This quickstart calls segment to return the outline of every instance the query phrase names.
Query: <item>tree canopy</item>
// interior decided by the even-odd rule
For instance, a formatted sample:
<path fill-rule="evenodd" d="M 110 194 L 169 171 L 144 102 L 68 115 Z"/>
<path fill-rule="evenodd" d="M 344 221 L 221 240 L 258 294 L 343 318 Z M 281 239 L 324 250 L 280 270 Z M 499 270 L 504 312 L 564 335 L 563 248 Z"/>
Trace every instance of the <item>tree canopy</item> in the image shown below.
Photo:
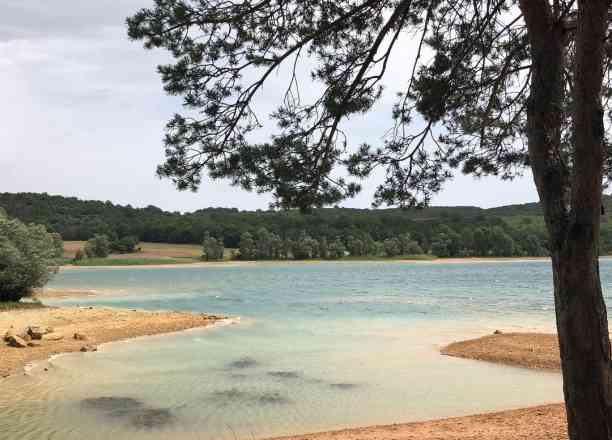
<path fill-rule="evenodd" d="M 47 232 L 44 226 L 31 224 L 27 225 L 17 220 L 8 218 L 0 208 L 0 301 L 17 301 L 28 294 L 34 288 L 41 287 L 46 284 L 61 262 L 63 251 L 63 244 L 58 234 L 52 234 Z"/>
<path fill-rule="evenodd" d="M 430 252 L 442 234 L 452 238 L 453 246 L 439 256 L 500 256 L 498 247 L 494 246 L 495 236 L 487 233 L 488 240 L 477 242 L 474 238 L 481 232 L 498 228 L 511 237 L 515 244 L 512 256 L 539 256 L 547 254 L 546 230 L 538 204 L 530 204 L 484 209 L 473 207 L 432 207 L 419 210 L 324 208 L 311 210 L 307 215 L 296 210 L 282 211 L 242 211 L 224 208 L 209 208 L 190 213 L 171 213 L 154 207 L 138 208 L 43 194 L 21 193 L 14 194 L 0 193 L 0 205 L 6 208 L 10 215 L 23 221 L 44 224 L 50 231 L 59 232 L 64 240 L 87 240 L 99 233 L 109 237 L 111 252 L 130 252 L 120 244 L 127 240 L 136 247 L 137 241 L 201 244 L 207 232 L 227 248 L 241 248 L 242 258 L 253 259 L 287 258 L 304 234 L 327 251 L 318 252 L 326 259 L 331 243 L 339 237 L 351 256 L 376 256 L 385 253 L 381 246 L 385 240 L 400 240 L 409 235 L 417 246 L 400 243 L 385 254 L 389 256 L 410 255 Z M 603 231 L 601 242 L 602 252 L 612 253 L 612 224 L 607 224 Z M 256 248 L 253 240 L 262 238 L 263 248 Z"/>
<path fill-rule="evenodd" d="M 465 173 L 513 178 L 529 163 L 526 144 L 527 109 L 531 78 L 531 52 L 525 22 L 516 0 L 469 1 L 395 0 L 252 0 L 242 1 L 156 0 L 153 8 L 143 9 L 128 20 L 130 38 L 143 40 L 146 48 L 165 47 L 176 61 L 159 68 L 167 93 L 184 96 L 185 114 L 176 116 L 166 125 L 166 162 L 159 167 L 158 174 L 172 178 L 180 189 L 199 187 L 204 170 L 213 178 L 226 177 L 245 188 L 274 192 L 277 206 L 303 208 L 335 203 L 360 191 L 359 180 L 378 168 L 384 168 L 386 177 L 376 192 L 375 204 L 412 205 L 425 204 L 458 167 Z M 384 85 L 398 92 L 396 105 L 389 112 L 389 125 L 381 129 L 382 145 L 360 145 L 342 130 L 342 121 L 371 109 L 383 92 Z M 285 63 L 292 67 L 283 101 L 271 115 L 278 127 L 269 142 L 253 143 L 251 136 L 266 115 L 256 114 L 252 103 L 272 73 Z M 563 144 L 559 152 L 564 174 L 571 174 L 571 93 L 564 93 L 561 116 Z M 574 2 L 558 0 L 554 17 L 563 33 L 571 33 L 576 11 Z M 403 84 L 385 84 L 385 75 L 391 56 L 405 57 L 407 77 Z M 307 70 L 320 88 L 320 94 L 309 101 L 300 92 L 299 72 Z M 343 179 L 332 171 L 342 165 L 353 179 Z M 568 35 L 566 57 L 574 59 L 574 42 Z M 573 70 L 567 68 L 565 86 L 570 91 L 573 81 Z M 606 83 L 604 104 L 607 111 L 610 89 Z M 417 51 L 410 57 L 405 36 Z"/>

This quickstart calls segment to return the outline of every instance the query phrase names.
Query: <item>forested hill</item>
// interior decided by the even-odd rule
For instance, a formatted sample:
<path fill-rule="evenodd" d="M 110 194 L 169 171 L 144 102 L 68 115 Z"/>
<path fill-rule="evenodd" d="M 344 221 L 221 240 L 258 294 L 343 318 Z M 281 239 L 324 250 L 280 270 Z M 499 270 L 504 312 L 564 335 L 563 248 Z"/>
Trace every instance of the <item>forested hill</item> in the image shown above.
<path fill-rule="evenodd" d="M 546 241 L 540 211 L 538 204 L 511 205 L 489 209 L 474 207 L 432 207 L 420 210 L 384 209 L 379 210 L 336 208 L 315 209 L 311 214 L 304 215 L 296 211 L 242 211 L 226 208 L 208 208 L 189 213 L 167 212 L 153 206 L 142 208 L 117 205 L 110 202 L 80 200 L 76 198 L 34 193 L 0 193 L 0 205 L 11 216 L 29 222 L 44 224 L 51 230 L 60 233 L 65 240 L 85 240 L 99 232 L 113 237 L 136 236 L 142 241 L 177 243 L 201 243 L 206 232 L 223 241 L 226 247 L 237 248 L 243 232 L 255 233 L 263 227 L 283 238 L 293 238 L 305 232 L 314 238 L 340 238 L 368 236 L 379 242 L 408 232 L 426 250 L 439 234 L 452 237 L 457 236 L 462 240 L 479 228 L 491 229 L 497 227 L 499 233 L 504 232 L 516 240 L 537 240 L 543 247 Z M 604 240 L 607 241 L 609 225 L 604 225 Z M 612 199 L 607 196 L 605 204 L 612 207 Z"/>

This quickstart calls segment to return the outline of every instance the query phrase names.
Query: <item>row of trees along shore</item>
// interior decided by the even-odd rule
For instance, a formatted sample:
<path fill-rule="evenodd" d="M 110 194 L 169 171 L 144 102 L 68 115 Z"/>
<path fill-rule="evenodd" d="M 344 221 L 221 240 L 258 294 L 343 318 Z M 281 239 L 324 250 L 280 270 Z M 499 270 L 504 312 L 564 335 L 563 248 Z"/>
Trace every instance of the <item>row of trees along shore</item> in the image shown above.
<path fill-rule="evenodd" d="M 23 221 L 42 224 L 50 231 L 59 233 L 64 240 L 89 240 L 97 235 L 105 235 L 110 243 L 96 248 L 108 247 L 110 252 L 132 252 L 139 241 L 146 242 L 201 244 L 206 234 L 222 243 L 224 248 L 239 249 L 244 233 L 250 233 L 255 240 L 263 229 L 284 241 L 297 242 L 303 234 L 317 241 L 325 239 L 329 244 L 340 240 L 352 255 L 395 255 L 397 246 L 394 240 L 407 234 L 419 245 L 423 253 L 446 257 L 475 256 L 537 256 L 548 255 L 547 233 L 538 203 L 486 209 L 471 207 L 435 207 L 418 210 L 386 209 L 373 210 L 340 208 L 313 209 L 310 213 L 303 214 L 296 211 L 243 211 L 225 208 L 209 208 L 190 213 L 167 212 L 155 207 L 136 208 L 97 201 L 85 201 L 74 198 L 31 193 L 0 193 L 0 204 L 10 215 Z M 600 253 L 612 254 L 612 223 L 603 223 L 600 236 Z M 606 210 L 612 209 L 612 200 L 605 197 Z M 358 250 L 361 241 L 365 251 Z"/>
<path fill-rule="evenodd" d="M 459 233 L 444 224 L 431 237 L 431 242 L 423 236 L 417 237 L 407 233 L 377 241 L 368 233 L 361 233 L 329 238 L 325 236 L 314 237 L 303 231 L 294 238 L 285 238 L 264 228 L 260 228 L 255 233 L 246 232 L 241 235 L 237 248 L 232 252 L 232 258 L 244 260 L 325 259 L 338 259 L 346 256 L 357 257 L 390 257 L 411 256 L 429 254 L 440 257 L 498 256 L 506 257 L 517 256 L 547 256 L 547 251 L 543 237 L 534 232 L 523 229 L 515 230 L 497 225 L 464 230 Z M 207 260 L 222 260 L 224 256 L 223 237 L 217 238 L 206 232 L 203 242 L 203 258 Z"/>

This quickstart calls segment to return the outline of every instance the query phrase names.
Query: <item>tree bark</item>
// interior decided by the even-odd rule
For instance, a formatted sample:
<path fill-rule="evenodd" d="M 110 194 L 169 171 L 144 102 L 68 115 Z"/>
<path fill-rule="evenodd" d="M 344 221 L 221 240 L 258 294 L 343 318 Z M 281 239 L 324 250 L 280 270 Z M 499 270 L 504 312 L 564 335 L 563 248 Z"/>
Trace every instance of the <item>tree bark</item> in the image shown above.
<path fill-rule="evenodd" d="M 560 125 L 564 88 L 564 33 L 560 18 L 556 17 L 547 0 L 521 0 L 520 4 L 527 25 L 532 55 L 532 78 L 530 104 L 528 110 L 528 138 L 530 162 L 543 209 L 550 239 L 554 284 L 555 304 L 569 436 L 571 440 L 612 440 L 612 367 L 606 308 L 602 293 L 599 274 L 598 249 L 604 153 L 603 142 L 604 135 L 601 90 L 603 78 L 603 48 L 607 24 L 608 0 L 583 0 L 578 3 L 574 92 L 574 110 L 575 144 L 570 164 L 565 163 L 560 150 Z"/>

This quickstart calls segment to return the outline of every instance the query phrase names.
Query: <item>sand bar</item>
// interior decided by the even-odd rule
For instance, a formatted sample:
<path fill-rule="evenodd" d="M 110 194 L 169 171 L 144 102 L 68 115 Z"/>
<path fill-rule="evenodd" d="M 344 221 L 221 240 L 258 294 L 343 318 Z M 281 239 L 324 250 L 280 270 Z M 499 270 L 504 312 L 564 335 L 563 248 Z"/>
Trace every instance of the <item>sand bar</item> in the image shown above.
<path fill-rule="evenodd" d="M 507 334 L 497 334 L 485 336 L 481 338 L 453 343 L 441 349 L 441 354 L 457 357 L 485 361 L 526 368 L 550 370 L 560 370 L 559 348 L 557 336 L 553 334 L 537 333 L 509 333 Z"/>
<path fill-rule="evenodd" d="M 12 327 L 18 333 L 30 326 L 38 326 L 44 328 L 52 328 L 54 334 L 63 337 L 59 340 L 41 340 L 39 346 L 20 348 L 10 347 L 4 341 L 0 342 L 0 378 L 20 372 L 28 364 L 35 361 L 44 360 L 55 354 L 80 351 L 84 345 L 93 345 L 143 336 L 167 333 L 208 326 L 224 318 L 212 315 L 171 312 L 152 312 L 112 309 L 97 307 L 93 308 L 46 308 L 0 312 L 0 338 Z M 85 340 L 74 340 L 75 332 L 85 336 Z"/>

